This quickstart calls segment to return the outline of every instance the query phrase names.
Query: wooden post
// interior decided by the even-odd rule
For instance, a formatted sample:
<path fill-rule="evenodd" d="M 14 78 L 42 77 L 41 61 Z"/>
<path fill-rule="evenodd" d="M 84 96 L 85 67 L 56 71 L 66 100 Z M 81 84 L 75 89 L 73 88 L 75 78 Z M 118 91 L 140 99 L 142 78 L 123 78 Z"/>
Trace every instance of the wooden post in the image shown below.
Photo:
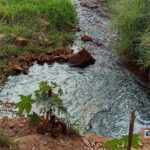
<path fill-rule="evenodd" d="M 132 145 L 132 141 L 134 129 L 135 113 L 135 109 L 132 109 L 131 111 L 130 124 L 129 131 L 128 142 L 128 146 L 127 150 L 131 150 Z"/>

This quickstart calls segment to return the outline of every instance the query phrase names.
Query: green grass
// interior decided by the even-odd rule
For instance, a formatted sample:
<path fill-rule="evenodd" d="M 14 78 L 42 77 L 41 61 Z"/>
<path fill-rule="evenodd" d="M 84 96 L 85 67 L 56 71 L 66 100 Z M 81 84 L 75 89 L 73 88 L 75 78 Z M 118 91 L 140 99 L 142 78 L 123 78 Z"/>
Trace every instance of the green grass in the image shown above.
<path fill-rule="evenodd" d="M 117 32 L 118 36 L 117 42 L 115 43 L 115 47 L 118 53 L 122 55 L 126 55 L 128 57 L 136 59 L 138 61 L 142 59 L 142 63 L 147 66 L 148 64 L 146 59 L 150 60 L 150 49 L 148 46 L 146 51 L 142 44 L 149 43 L 150 38 L 149 37 L 149 32 L 147 29 L 150 24 L 150 4 L 149 0 L 108 0 L 108 3 L 112 11 L 112 25 L 113 29 Z M 147 56 L 145 55 L 145 51 L 149 55 Z M 148 58 L 142 58 L 140 57 L 145 57 L 143 55 Z"/>
<path fill-rule="evenodd" d="M 74 25 L 75 21 L 76 15 L 75 7 L 73 5 L 70 0 L 0 0 L 0 33 L 3 34 L 8 34 L 6 35 L 14 34 L 18 36 L 26 38 L 30 41 L 29 45 L 26 49 L 27 52 L 31 49 L 41 49 L 46 50 L 48 46 L 44 43 L 44 40 L 52 42 L 52 47 L 59 47 L 71 41 L 73 41 L 74 37 L 74 33 L 71 32 L 71 27 L 68 26 L 68 24 Z M 7 48 L 5 48 L 10 50 L 8 51 L 16 51 L 13 49 L 18 49 L 16 46 L 11 43 L 5 43 L 7 44 Z M 25 51 L 21 48 L 23 47 L 19 47 L 20 51 Z M 3 47 L 1 48 L 0 51 L 2 51 Z"/>
<path fill-rule="evenodd" d="M 76 20 L 76 11 L 74 6 L 71 2 L 71 0 L 0 0 L 0 34 L 4 34 L 9 35 L 14 34 L 18 37 L 22 37 L 28 39 L 29 43 L 26 47 L 14 45 L 14 42 L 9 39 L 6 39 L 0 42 L 0 56 L 1 60 L 5 58 L 7 54 L 8 56 L 15 55 L 19 55 L 24 52 L 29 52 L 33 51 L 40 52 L 45 52 L 52 48 L 59 47 L 67 45 L 74 40 L 75 36 L 74 32 L 71 31 L 73 26 L 75 26 Z"/>
<path fill-rule="evenodd" d="M 10 139 L 4 135 L 0 133 L 0 149 L 3 148 L 12 149 L 12 150 L 16 148 L 17 146 L 17 144 L 11 141 L 13 140 Z"/>
<path fill-rule="evenodd" d="M 141 64 L 145 66 L 143 67 L 149 67 L 150 65 L 150 26 L 149 29 L 148 27 L 142 35 L 140 40 L 141 40 L 140 46 L 139 51 L 140 49 L 139 62 Z"/>

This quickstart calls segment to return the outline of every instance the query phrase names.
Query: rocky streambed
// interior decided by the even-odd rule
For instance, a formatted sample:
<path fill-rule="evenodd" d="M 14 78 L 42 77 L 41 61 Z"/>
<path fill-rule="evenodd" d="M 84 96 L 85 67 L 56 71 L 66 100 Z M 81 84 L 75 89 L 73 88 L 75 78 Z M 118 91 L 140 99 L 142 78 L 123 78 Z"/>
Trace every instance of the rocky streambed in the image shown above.
<path fill-rule="evenodd" d="M 99 1 L 93 0 L 89 2 L 84 0 L 74 0 L 75 5 L 77 6 L 78 16 L 78 20 L 81 31 L 76 33 L 77 37 L 72 47 L 76 52 L 83 47 L 87 49 L 96 60 L 95 64 L 83 69 L 69 67 L 69 65 L 57 63 L 40 65 L 35 62 L 33 66 L 30 67 L 27 75 L 22 74 L 15 76 L 10 76 L 4 86 L 0 87 L 0 99 L 4 101 L 9 100 L 17 102 L 20 94 L 30 94 L 37 89 L 40 82 L 43 81 L 55 81 L 61 86 L 64 92 L 63 98 L 66 107 L 67 107 L 72 119 L 79 119 L 81 126 L 85 128 L 88 132 L 92 132 L 109 137 L 116 137 L 128 133 L 129 120 L 130 116 L 130 111 L 133 106 L 137 109 L 136 115 L 135 132 L 139 131 L 140 127 L 145 126 L 149 124 L 150 118 L 148 118 L 148 114 L 150 114 L 150 97 L 149 90 L 139 84 L 131 74 L 124 68 L 117 63 L 117 58 L 110 46 L 116 36 L 111 32 L 110 25 L 109 13 L 102 0 Z M 88 35 L 93 39 L 86 42 L 80 39 L 84 35 Z M 1 116 L 7 114 L 1 113 Z"/>

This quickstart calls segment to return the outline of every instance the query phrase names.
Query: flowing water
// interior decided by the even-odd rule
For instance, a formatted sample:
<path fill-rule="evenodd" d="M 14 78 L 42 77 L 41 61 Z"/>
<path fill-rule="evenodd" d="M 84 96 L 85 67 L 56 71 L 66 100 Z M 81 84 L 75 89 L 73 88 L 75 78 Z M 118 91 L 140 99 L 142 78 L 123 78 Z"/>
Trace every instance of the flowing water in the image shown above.
<path fill-rule="evenodd" d="M 65 105 L 68 109 L 71 115 L 72 119 L 79 119 L 81 125 L 87 128 L 89 132 L 95 132 L 95 133 L 111 137 L 116 137 L 122 134 L 126 134 L 128 131 L 130 112 L 131 108 L 136 105 L 137 112 L 136 115 L 135 132 L 139 131 L 140 127 L 145 126 L 149 124 L 150 118 L 146 118 L 144 114 L 150 114 L 150 97 L 149 90 L 139 84 L 129 72 L 117 64 L 115 55 L 110 46 L 115 37 L 110 31 L 110 20 L 106 17 L 99 15 L 102 13 L 107 14 L 106 8 L 101 6 L 93 10 L 80 6 L 78 0 L 74 1 L 77 6 L 79 24 L 82 31 L 77 33 L 77 37 L 72 47 L 77 51 L 83 46 L 89 50 L 96 60 L 95 64 L 84 69 L 74 68 L 69 67 L 67 64 L 61 64 L 55 63 L 52 65 L 45 64 L 42 66 L 35 63 L 33 66 L 31 66 L 27 75 L 10 76 L 8 80 L 4 86 L 0 88 L 0 96 L 1 100 L 11 100 L 17 102 L 20 94 L 30 94 L 37 89 L 40 82 L 43 81 L 54 81 L 58 83 L 62 88 L 64 92 L 63 98 Z M 98 46 L 91 42 L 85 43 L 80 40 L 80 36 L 86 34 L 91 35 L 94 40 L 99 43 L 103 43 L 103 46 Z"/>

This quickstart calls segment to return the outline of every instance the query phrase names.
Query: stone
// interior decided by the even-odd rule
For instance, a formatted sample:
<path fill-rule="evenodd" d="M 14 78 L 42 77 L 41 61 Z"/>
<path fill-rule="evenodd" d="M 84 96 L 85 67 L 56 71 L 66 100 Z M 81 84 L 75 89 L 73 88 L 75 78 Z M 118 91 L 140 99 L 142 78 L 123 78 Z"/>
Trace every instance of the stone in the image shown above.
<path fill-rule="evenodd" d="M 93 9 L 98 8 L 98 5 L 93 3 L 89 3 L 85 2 L 87 3 L 80 3 L 81 6 L 86 7 L 90 9 Z"/>
<path fill-rule="evenodd" d="M 71 67 L 78 67 L 83 68 L 87 66 L 91 65 L 95 63 L 95 60 L 87 50 L 84 49 L 75 54 L 70 58 L 68 63 L 69 63 Z"/>
<path fill-rule="evenodd" d="M 27 46 L 29 41 L 27 39 L 19 37 L 19 38 L 16 39 L 16 44 L 22 46 Z"/>
<path fill-rule="evenodd" d="M 27 62 L 28 63 L 32 62 L 32 58 L 31 54 L 30 54 L 26 52 L 26 53 L 21 54 L 17 59 L 19 60 L 17 61 L 23 62 Z"/>
<path fill-rule="evenodd" d="M 17 72 L 18 73 L 25 72 L 25 69 L 19 64 L 14 64 L 12 67 L 13 71 Z"/>
<path fill-rule="evenodd" d="M 38 55 L 37 60 L 38 63 L 43 64 L 45 62 L 47 62 L 47 58 L 48 59 L 46 54 L 42 53 Z"/>
<path fill-rule="evenodd" d="M 82 41 L 86 42 L 93 41 L 92 39 L 93 38 L 88 35 L 83 35 L 81 38 Z"/>

